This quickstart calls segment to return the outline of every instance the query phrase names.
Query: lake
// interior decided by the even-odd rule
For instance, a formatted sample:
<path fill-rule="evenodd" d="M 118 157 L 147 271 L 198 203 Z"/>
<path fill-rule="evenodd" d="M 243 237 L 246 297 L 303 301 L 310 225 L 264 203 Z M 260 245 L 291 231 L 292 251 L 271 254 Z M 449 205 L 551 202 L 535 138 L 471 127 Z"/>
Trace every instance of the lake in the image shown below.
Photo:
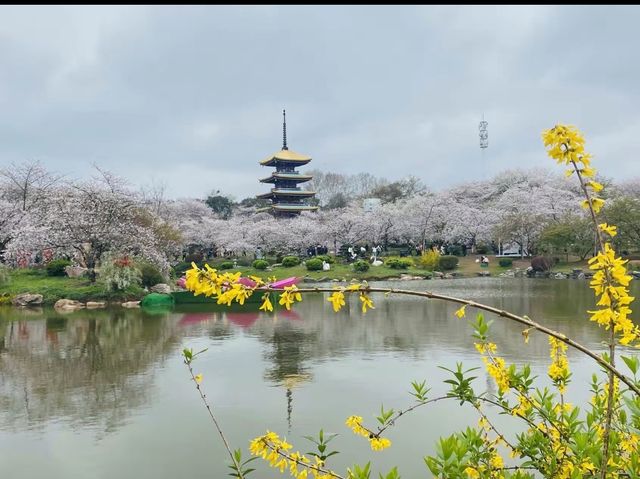
<path fill-rule="evenodd" d="M 372 428 L 383 403 L 386 409 L 411 406 L 410 381 L 427 379 L 432 398 L 446 393 L 447 372 L 437 366 L 452 368 L 461 360 L 468 367 L 481 366 L 468 321 L 455 318 L 456 305 L 413 297 L 372 295 L 377 308 L 362 316 L 358 296 L 351 297 L 342 311 L 334 314 L 326 294 L 307 295 L 293 310 L 266 314 L 255 312 L 213 312 L 192 305 L 157 314 L 119 308 L 59 314 L 52 309 L 26 310 L 0 307 L 0 470 L 12 479 L 45 477 L 49 479 L 225 477 L 228 457 L 181 359 L 182 348 L 207 349 L 194 363 L 194 370 L 203 375 L 202 386 L 232 446 L 247 449 L 249 440 L 271 429 L 288 439 L 301 453 L 313 450 L 305 435 L 316 435 L 320 428 L 340 435 L 329 444 L 342 452 L 332 457 L 329 466 L 341 474 L 352 464 L 373 460 L 375 476 L 397 464 L 403 477 L 431 477 L 421 457 L 432 452 L 439 436 L 452 433 L 478 421 L 471 408 L 448 400 L 421 408 L 400 419 L 386 434 L 394 444 L 383 452 L 372 452 L 365 438 L 356 437 L 343 423 L 352 414 L 361 415 Z M 592 309 L 595 301 L 586 281 L 542 279 L 476 278 L 470 279 L 374 283 L 378 285 L 439 292 L 482 302 L 525 315 L 602 352 L 605 333 L 587 319 L 586 309 Z M 520 326 L 495 318 L 490 336 L 508 363 L 530 363 L 543 384 L 549 384 L 546 373 L 549 362 L 547 337 L 534 333 L 525 345 Z M 588 379 L 597 368 L 589 360 L 569 350 L 573 380 L 567 398 L 577 405 L 588 397 Z M 484 370 L 476 370 L 475 391 L 496 390 Z M 258 469 L 249 478 L 285 477 L 256 460 Z M 513 430 L 514 418 L 502 416 L 496 420 L 507 430 Z M 632 282 L 631 293 L 638 297 L 640 286 Z M 468 319 L 475 311 L 467 308 Z"/>

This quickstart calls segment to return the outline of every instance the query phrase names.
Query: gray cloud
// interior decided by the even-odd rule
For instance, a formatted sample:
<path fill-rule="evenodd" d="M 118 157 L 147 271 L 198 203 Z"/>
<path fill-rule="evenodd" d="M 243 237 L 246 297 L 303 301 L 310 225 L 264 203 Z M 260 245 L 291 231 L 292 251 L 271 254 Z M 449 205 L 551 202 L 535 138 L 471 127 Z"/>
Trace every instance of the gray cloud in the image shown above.
<path fill-rule="evenodd" d="M 141 185 L 164 180 L 171 196 L 203 196 L 216 188 L 239 199 L 266 190 L 257 180 L 268 172 L 257 163 L 281 146 L 280 110 L 287 107 L 290 148 L 315 158 L 309 167 L 346 173 L 365 171 L 392 179 L 414 173 L 435 189 L 468 180 L 486 178 L 509 167 L 554 166 L 541 147 L 540 132 L 558 122 L 576 123 L 586 134 L 596 168 L 616 180 L 636 175 L 635 160 L 640 152 L 639 127 L 640 66 L 635 61 L 640 8 L 636 6 L 514 6 L 510 7 L 412 6 L 343 6 L 33 7 L 0 7 L 0 163 L 39 158 L 48 168 L 77 177 L 86 176 L 93 161 Z M 489 122 L 489 150 L 480 152 L 477 125 L 483 113 Z"/>

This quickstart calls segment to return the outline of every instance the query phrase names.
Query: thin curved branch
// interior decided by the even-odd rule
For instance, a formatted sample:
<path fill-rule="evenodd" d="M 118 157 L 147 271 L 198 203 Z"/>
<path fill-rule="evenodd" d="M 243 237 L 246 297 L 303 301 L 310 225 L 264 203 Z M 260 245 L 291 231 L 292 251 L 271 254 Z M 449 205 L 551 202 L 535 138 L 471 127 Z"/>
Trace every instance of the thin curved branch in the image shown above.
<path fill-rule="evenodd" d="M 473 301 L 427 291 L 417 291 L 389 288 L 379 288 L 366 286 L 352 291 L 343 288 L 339 289 L 344 293 L 376 292 L 423 297 L 431 299 L 437 299 L 469 306 L 495 314 L 499 316 L 524 325 L 557 339 L 588 356 L 627 385 L 634 393 L 640 397 L 640 389 L 634 382 L 634 381 L 622 373 L 609 363 L 583 345 L 569 338 L 565 335 L 544 326 L 526 317 L 517 315 L 504 310 Z M 296 293 L 311 293 L 328 292 L 332 293 L 339 290 L 332 288 L 317 288 L 304 288 L 296 289 Z M 259 291 L 266 291 L 278 293 L 282 293 L 283 290 L 269 287 L 262 287 Z"/>

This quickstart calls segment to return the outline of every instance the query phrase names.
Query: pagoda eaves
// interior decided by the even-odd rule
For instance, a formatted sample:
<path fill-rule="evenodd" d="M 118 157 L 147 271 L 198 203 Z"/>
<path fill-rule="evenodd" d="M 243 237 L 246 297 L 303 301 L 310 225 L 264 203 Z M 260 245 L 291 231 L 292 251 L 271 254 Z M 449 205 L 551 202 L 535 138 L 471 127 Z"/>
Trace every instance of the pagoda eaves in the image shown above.
<path fill-rule="evenodd" d="M 312 180 L 312 175 L 303 175 L 296 171 L 297 167 L 305 165 L 311 161 L 311 157 L 289 150 L 286 141 L 286 114 L 283 109 L 283 145 L 281 150 L 260 162 L 262 166 L 276 167 L 276 170 L 270 176 L 259 180 L 263 183 L 273 183 L 274 185 L 270 192 L 255 196 L 261 199 L 271 199 L 271 205 L 258 211 L 269 211 L 277 216 L 293 216 L 299 214 L 303 211 L 315 211 L 319 207 L 308 205 L 308 199 L 315 196 L 315 192 L 301 189 L 296 185 Z"/>

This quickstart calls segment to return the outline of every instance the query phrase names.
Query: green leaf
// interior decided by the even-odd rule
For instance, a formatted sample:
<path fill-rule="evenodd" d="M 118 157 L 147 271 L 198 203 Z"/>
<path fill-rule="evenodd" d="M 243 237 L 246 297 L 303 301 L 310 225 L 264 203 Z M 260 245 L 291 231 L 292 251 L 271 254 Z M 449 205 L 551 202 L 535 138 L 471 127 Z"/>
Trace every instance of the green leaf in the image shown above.
<path fill-rule="evenodd" d="M 637 356 L 630 357 L 622 356 L 621 357 L 622 359 L 634 375 L 634 377 L 637 373 L 640 361 L 639 361 Z"/>

